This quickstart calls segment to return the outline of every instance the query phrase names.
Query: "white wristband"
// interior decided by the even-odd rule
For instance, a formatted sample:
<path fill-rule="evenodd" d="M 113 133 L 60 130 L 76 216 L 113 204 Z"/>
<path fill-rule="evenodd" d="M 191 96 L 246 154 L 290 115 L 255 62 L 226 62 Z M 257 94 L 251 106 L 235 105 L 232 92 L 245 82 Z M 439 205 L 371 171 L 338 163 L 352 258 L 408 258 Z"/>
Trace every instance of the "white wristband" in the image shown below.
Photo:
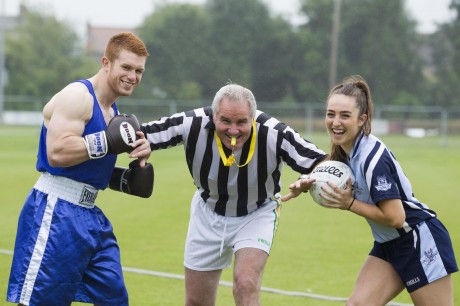
<path fill-rule="evenodd" d="M 108 149 L 107 144 L 106 134 L 105 131 L 102 131 L 84 136 L 83 140 L 87 149 L 90 159 L 96 159 L 104 157 L 107 153 Z"/>

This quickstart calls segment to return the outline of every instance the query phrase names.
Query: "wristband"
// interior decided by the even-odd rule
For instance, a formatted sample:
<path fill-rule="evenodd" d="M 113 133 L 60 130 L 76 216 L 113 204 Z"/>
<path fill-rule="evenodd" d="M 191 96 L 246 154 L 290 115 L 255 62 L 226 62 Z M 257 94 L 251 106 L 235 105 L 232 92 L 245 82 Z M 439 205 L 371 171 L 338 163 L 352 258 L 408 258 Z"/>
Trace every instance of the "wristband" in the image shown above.
<path fill-rule="evenodd" d="M 90 159 L 95 159 L 104 157 L 107 153 L 108 149 L 106 135 L 105 131 L 101 131 L 91 134 L 89 134 L 83 137 L 83 140 L 87 149 L 88 153 Z"/>
<path fill-rule="evenodd" d="M 351 210 L 350 209 L 354 203 L 355 199 L 354 197 L 352 201 L 350 204 L 347 209 L 347 210 Z"/>

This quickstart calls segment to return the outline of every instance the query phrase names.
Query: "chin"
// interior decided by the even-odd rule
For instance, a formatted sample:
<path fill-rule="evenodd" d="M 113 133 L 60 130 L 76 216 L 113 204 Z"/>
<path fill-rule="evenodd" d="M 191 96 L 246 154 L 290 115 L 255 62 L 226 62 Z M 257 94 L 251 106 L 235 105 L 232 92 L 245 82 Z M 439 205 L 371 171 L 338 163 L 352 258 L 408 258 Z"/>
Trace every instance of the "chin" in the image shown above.
<path fill-rule="evenodd" d="M 331 141 L 334 145 L 338 145 L 339 146 L 343 144 L 343 143 L 342 139 L 338 139 L 333 136 L 332 138 L 331 136 Z"/>

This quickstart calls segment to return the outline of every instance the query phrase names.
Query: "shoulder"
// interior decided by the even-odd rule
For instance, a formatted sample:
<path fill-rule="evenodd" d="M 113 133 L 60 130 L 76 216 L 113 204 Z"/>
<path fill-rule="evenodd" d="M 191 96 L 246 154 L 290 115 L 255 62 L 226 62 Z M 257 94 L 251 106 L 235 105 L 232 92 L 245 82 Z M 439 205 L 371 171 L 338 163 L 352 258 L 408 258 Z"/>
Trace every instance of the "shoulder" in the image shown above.
<path fill-rule="evenodd" d="M 261 126 L 281 132 L 284 131 L 287 126 L 274 117 L 266 113 L 259 110 L 256 111 L 255 119 L 256 123 L 257 123 Z"/>
<path fill-rule="evenodd" d="M 63 113 L 67 114 L 72 117 L 78 117 L 84 120 L 88 120 L 91 116 L 94 103 L 93 97 L 90 93 L 85 85 L 79 82 L 75 82 L 68 85 L 62 89 L 62 90 L 55 94 L 45 106 L 44 109 L 44 114 L 50 116 L 56 112 Z"/>
<path fill-rule="evenodd" d="M 363 138 L 363 142 L 360 150 L 360 154 L 365 171 L 377 168 L 388 167 L 394 163 L 394 158 L 391 152 L 385 144 L 385 143 L 372 134 Z"/>
<path fill-rule="evenodd" d="M 93 97 L 86 86 L 82 83 L 78 82 L 74 82 L 69 84 L 65 87 L 53 97 L 59 100 L 72 101 L 76 101 L 74 100 L 80 101 L 80 103 L 84 102 L 88 103 L 89 102 L 93 102 Z"/>

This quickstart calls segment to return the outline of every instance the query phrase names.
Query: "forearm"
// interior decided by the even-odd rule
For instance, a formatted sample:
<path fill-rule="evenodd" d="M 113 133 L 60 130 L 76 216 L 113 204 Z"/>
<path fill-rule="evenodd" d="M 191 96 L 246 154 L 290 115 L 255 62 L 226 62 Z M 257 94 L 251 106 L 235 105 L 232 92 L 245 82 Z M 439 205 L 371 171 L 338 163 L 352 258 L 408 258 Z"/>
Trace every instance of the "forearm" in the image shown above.
<path fill-rule="evenodd" d="M 76 165 L 88 160 L 89 158 L 86 146 L 81 136 L 68 136 L 63 138 L 58 141 L 55 141 L 51 144 L 47 145 L 47 151 L 48 161 L 51 166 L 56 167 L 68 167 Z"/>
<path fill-rule="evenodd" d="M 403 209 L 395 209 L 391 207 L 382 208 L 381 206 L 377 205 L 372 205 L 355 199 L 349 210 L 358 215 L 366 218 L 375 222 L 389 227 L 396 228 L 401 228 L 405 220 L 405 214 Z M 350 200 L 350 204 L 352 203 Z"/>

